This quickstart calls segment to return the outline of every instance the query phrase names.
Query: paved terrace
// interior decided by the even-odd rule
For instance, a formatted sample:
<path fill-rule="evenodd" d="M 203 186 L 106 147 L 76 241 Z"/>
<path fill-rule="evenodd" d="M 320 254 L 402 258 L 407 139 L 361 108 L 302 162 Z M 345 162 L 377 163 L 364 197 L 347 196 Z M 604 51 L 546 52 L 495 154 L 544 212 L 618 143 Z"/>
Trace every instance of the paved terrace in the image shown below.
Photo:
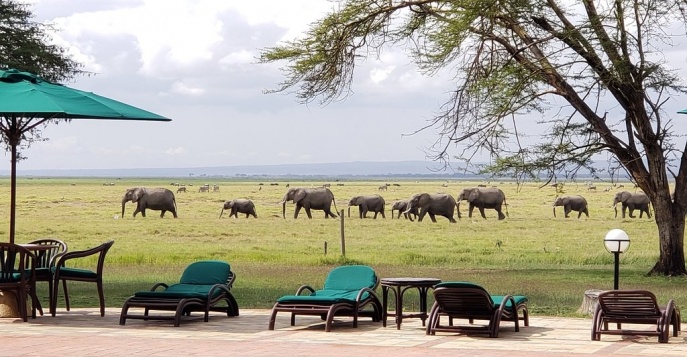
<path fill-rule="evenodd" d="M 182 320 L 181 326 L 174 328 L 171 321 L 158 321 L 128 320 L 125 326 L 119 326 L 119 309 L 109 308 L 104 318 L 100 317 L 97 309 L 58 310 L 58 317 L 40 316 L 24 324 L 19 318 L 0 318 L 0 353 L 4 356 L 202 356 L 331 356 L 335 355 L 368 356 L 535 356 L 687 356 L 687 342 L 682 332 L 677 338 L 671 336 L 669 344 L 659 344 L 656 337 L 602 335 L 601 341 L 590 341 L 591 319 L 531 317 L 530 327 L 521 327 L 520 333 L 515 333 L 511 323 L 503 322 L 499 338 L 439 333 L 435 336 L 427 336 L 419 319 L 405 319 L 399 331 L 391 320 L 386 328 L 365 318 L 360 319 L 358 328 L 353 328 L 350 318 L 338 318 L 331 332 L 325 333 L 322 321 L 317 317 L 299 316 L 294 327 L 289 326 L 289 314 L 278 314 L 274 332 L 267 330 L 270 310 L 243 309 L 239 317 L 229 318 L 219 313 L 211 313 L 210 322 L 204 323 L 200 314 Z"/>

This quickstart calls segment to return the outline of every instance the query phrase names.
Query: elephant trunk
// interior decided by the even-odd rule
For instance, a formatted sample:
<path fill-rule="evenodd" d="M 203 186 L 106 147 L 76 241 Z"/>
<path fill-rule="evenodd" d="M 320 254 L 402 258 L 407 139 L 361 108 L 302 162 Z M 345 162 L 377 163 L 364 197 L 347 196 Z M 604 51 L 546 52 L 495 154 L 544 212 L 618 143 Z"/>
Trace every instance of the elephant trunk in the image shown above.
<path fill-rule="evenodd" d="M 553 209 L 553 215 L 555 219 L 556 216 L 556 207 L 554 204 Z"/>
<path fill-rule="evenodd" d="M 350 215 L 351 207 L 349 204 L 348 209 L 348 214 L 347 214 L 350 219 Z"/>
<path fill-rule="evenodd" d="M 125 210 L 125 206 L 128 200 L 126 198 L 122 200 L 122 206 L 121 217 L 124 218 Z"/>
<path fill-rule="evenodd" d="M 613 217 L 617 218 L 617 212 L 618 214 L 617 207 L 617 203 L 618 202 L 614 203 L 614 208 L 615 216 Z"/>
<path fill-rule="evenodd" d="M 286 201 L 285 199 L 282 203 L 282 213 L 284 220 L 285 218 L 285 213 Z"/>
<path fill-rule="evenodd" d="M 458 197 L 460 198 L 456 201 L 457 215 L 460 220 L 461 219 L 460 204 L 462 200 L 462 197 Z"/>
<path fill-rule="evenodd" d="M 224 210 L 224 208 L 222 208 L 219 215 L 219 218 L 221 218 Z"/>

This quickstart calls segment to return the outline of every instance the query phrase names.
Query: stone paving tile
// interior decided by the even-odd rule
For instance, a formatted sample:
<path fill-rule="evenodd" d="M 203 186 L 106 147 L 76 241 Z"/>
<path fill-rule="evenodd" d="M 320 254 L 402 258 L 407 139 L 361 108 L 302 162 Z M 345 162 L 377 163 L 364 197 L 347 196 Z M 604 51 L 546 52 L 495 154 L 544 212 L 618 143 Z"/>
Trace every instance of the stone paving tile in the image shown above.
<path fill-rule="evenodd" d="M 324 324 L 318 317 L 298 316 L 295 326 L 289 326 L 289 315 L 278 316 L 275 331 L 268 331 L 269 310 L 241 310 L 241 316 L 232 319 L 218 313 L 212 314 L 208 323 L 203 322 L 201 316 L 184 319 L 180 327 L 175 328 L 170 321 L 154 321 L 128 320 L 125 326 L 118 325 L 119 309 L 107 309 L 106 317 L 100 317 L 96 309 L 76 309 L 69 312 L 60 310 L 57 317 L 42 316 L 25 323 L 18 319 L 6 318 L 0 319 L 0 352 L 4 356 L 140 356 L 206 356 L 210 355 L 273 356 L 304 356 L 382 354 L 409 356 L 426 356 L 429 352 L 434 356 L 453 356 L 463 354 L 476 356 L 687 356 L 687 341 L 682 333 L 677 337 L 671 337 L 669 344 L 659 344 L 656 337 L 614 336 L 603 335 L 601 341 L 590 341 L 591 319 L 531 317 L 530 325 L 516 333 L 509 322 L 504 322 L 498 339 L 441 332 L 434 336 L 427 336 L 419 319 L 404 320 L 400 331 L 392 323 L 386 328 L 365 318 L 359 320 L 359 328 L 353 328 L 350 319 L 340 318 L 335 324 L 331 333 L 324 332 Z"/>

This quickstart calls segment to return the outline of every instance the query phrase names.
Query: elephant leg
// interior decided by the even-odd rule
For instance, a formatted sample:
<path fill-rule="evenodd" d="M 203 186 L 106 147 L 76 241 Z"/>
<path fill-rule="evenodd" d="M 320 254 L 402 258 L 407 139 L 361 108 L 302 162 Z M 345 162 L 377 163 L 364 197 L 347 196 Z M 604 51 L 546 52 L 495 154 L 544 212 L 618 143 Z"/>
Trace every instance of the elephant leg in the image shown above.
<path fill-rule="evenodd" d="M 473 212 L 475 206 L 471 203 L 469 206 L 469 218 L 472 218 Z"/>
<path fill-rule="evenodd" d="M 628 207 L 628 212 L 629 210 L 628 214 L 630 218 L 635 218 L 634 213 L 634 208 L 632 207 Z"/>
<path fill-rule="evenodd" d="M 378 214 L 378 213 L 376 210 L 374 213 L 373 219 L 376 219 Z"/>
<path fill-rule="evenodd" d="M 385 219 L 386 218 L 385 215 L 384 211 L 382 210 L 380 213 L 383 219 L 384 218 Z"/>
<path fill-rule="evenodd" d="M 162 210 L 160 216 L 162 218 L 164 218 L 164 214 L 166 213 L 166 210 Z"/>
<path fill-rule="evenodd" d="M 140 212 L 142 216 L 142 217 L 146 217 L 145 210 L 146 209 L 142 209 Z"/>
<path fill-rule="evenodd" d="M 481 206 L 478 208 L 483 219 L 486 219 L 486 216 L 484 211 L 484 207 Z"/>
<path fill-rule="evenodd" d="M 310 207 L 304 207 L 304 208 L 309 219 L 312 219 L 312 215 L 311 212 Z M 325 213 L 325 218 L 326 216 L 326 211 Z"/>
<path fill-rule="evenodd" d="M 424 217 L 427 213 L 427 211 L 425 210 L 421 210 L 419 215 L 418 216 L 418 222 L 422 222 L 422 221 Z"/>
<path fill-rule="evenodd" d="M 565 214 L 565 218 L 569 218 L 569 215 L 571 211 L 571 208 L 567 207 L 565 207 L 564 210 Z"/>
<path fill-rule="evenodd" d="M 499 208 L 500 209 L 496 209 L 496 210 L 498 214 L 498 219 L 501 220 L 505 219 L 506 217 L 503 213 L 501 209 Z"/>
<path fill-rule="evenodd" d="M 300 204 L 297 204 L 295 210 L 294 215 L 294 219 L 297 219 L 299 213 L 302 207 Z"/>
<path fill-rule="evenodd" d="M 428 213 L 432 222 L 435 223 L 437 222 L 436 219 L 435 215 L 433 213 L 429 212 Z"/>
<path fill-rule="evenodd" d="M 169 211 L 172 212 L 174 218 L 178 218 L 176 211 L 177 210 L 173 210 Z"/>

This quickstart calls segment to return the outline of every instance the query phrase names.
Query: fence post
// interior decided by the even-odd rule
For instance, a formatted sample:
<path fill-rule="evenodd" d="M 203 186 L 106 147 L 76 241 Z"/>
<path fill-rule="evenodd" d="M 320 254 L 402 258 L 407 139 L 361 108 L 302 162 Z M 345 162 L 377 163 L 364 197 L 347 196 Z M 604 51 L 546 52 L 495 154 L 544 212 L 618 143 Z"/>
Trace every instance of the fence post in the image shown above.
<path fill-rule="evenodd" d="M 344 209 L 341 210 L 340 219 L 340 226 L 341 246 L 341 253 L 345 258 L 345 243 L 344 214 Z"/>

